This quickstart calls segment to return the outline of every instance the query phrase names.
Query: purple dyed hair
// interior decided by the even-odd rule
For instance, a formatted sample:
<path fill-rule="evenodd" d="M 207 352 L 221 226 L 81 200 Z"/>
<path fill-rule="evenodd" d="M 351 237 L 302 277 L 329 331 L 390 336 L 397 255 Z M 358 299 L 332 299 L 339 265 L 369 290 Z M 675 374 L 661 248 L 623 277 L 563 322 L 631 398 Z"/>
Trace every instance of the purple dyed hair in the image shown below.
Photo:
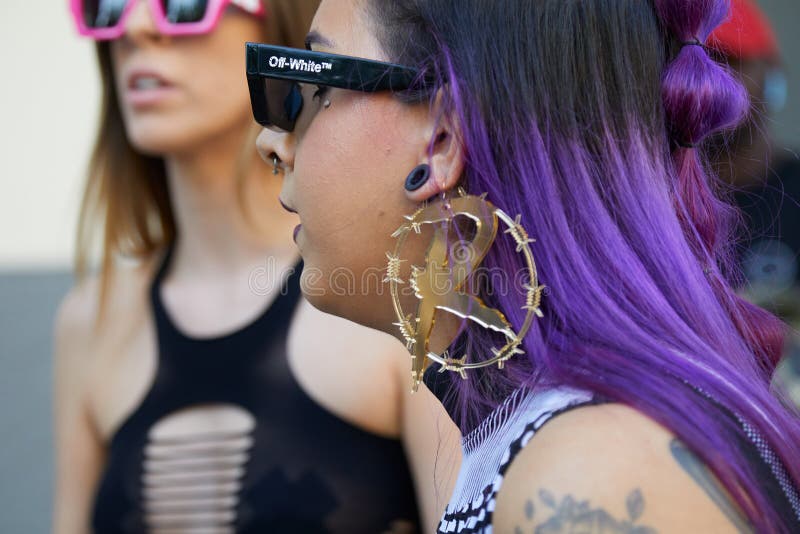
<path fill-rule="evenodd" d="M 459 121 L 466 156 L 465 189 L 475 193 L 488 192 L 488 199 L 511 215 L 521 214 L 523 224 L 537 241 L 533 248 L 542 282 L 549 288 L 543 307 L 545 318 L 538 320 L 523 344 L 528 357 L 509 362 L 504 371 L 492 369 L 453 384 L 453 397 L 465 433 L 508 393 L 523 384 L 550 382 L 586 389 L 639 410 L 672 431 L 707 463 L 758 531 L 787 531 L 751 462 L 735 443 L 746 438 L 740 419 L 747 422 L 774 450 L 796 485 L 800 479 L 800 422 L 779 391 L 770 391 L 770 379 L 782 346 L 783 325 L 770 314 L 741 300 L 730 286 L 735 275 L 730 252 L 736 221 L 736 210 L 718 198 L 720 187 L 708 171 L 700 144 L 708 135 L 737 125 L 748 112 L 747 94 L 725 68 L 713 61 L 702 47 L 682 43 L 703 42 L 728 13 L 728 0 L 530 0 L 370 0 L 369 7 L 378 37 L 393 60 L 417 66 L 439 80 L 436 91 L 444 96 L 444 113 Z M 484 286 L 483 299 L 502 310 L 517 329 L 524 319 L 518 294 L 502 295 Z M 512 243 L 498 241 L 483 266 L 515 272 L 520 264 Z M 487 355 L 497 340 L 479 329 L 465 329 L 467 353 Z"/>

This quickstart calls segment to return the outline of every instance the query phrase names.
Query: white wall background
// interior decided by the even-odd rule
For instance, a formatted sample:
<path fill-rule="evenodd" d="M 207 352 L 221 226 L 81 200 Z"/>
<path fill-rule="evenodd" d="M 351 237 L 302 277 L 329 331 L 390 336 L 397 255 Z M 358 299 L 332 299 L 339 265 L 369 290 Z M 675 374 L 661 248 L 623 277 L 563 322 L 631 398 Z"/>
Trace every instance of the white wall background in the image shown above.
<path fill-rule="evenodd" d="M 66 268 L 71 264 L 77 215 L 85 168 L 97 121 L 100 92 L 92 42 L 78 38 L 73 29 L 66 0 L 0 0 L 0 139 L 0 270 L 27 270 L 33 268 Z"/>

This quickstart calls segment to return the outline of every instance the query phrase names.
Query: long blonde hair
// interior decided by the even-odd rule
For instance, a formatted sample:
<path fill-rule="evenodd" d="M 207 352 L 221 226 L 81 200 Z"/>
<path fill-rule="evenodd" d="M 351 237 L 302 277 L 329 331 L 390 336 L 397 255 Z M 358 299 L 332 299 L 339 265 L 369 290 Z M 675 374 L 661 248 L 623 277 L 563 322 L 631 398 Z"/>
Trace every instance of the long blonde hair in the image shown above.
<path fill-rule="evenodd" d="M 176 234 L 175 221 L 167 187 L 167 177 L 163 158 L 143 155 L 133 147 L 127 137 L 113 76 L 110 48 L 108 42 L 99 42 L 96 47 L 102 82 L 102 97 L 100 125 L 90 162 L 81 207 L 77 231 L 75 269 L 78 280 L 84 279 L 89 270 L 93 246 L 101 244 L 99 270 L 101 304 L 107 295 L 115 258 L 122 256 L 140 259 L 148 258 L 155 252 L 173 243 Z M 265 36 L 272 43 L 286 46 L 303 47 L 304 38 L 320 0 L 264 0 L 267 13 L 265 20 Z M 243 147 L 247 156 L 251 156 L 255 146 Z M 239 161 L 251 161 L 249 157 L 242 157 Z"/>

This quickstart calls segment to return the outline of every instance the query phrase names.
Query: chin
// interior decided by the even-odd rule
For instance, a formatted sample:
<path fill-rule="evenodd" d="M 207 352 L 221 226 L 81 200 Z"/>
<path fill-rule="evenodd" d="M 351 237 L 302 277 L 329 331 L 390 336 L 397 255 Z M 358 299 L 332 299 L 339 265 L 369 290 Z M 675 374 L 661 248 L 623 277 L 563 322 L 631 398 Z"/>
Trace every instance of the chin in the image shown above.
<path fill-rule="evenodd" d="M 139 151 L 148 155 L 161 155 L 190 152 L 198 146 L 208 134 L 209 125 L 189 120 L 182 113 L 127 113 L 125 119 L 125 128 L 128 138 L 133 146 Z"/>
<path fill-rule="evenodd" d="M 130 127 L 127 131 L 128 138 L 132 146 L 141 153 L 150 156 L 162 156 L 167 154 L 184 152 L 188 148 L 192 147 L 192 143 L 187 141 L 185 132 L 171 132 L 169 128 L 154 128 L 150 127 L 144 128 Z"/>

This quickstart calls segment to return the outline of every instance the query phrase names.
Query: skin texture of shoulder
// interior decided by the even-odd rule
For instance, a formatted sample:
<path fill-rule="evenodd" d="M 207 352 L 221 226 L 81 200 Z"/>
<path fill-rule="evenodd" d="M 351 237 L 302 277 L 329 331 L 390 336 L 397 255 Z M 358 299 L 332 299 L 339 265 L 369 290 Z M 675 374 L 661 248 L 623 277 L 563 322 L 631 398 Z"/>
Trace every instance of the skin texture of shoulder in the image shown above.
<path fill-rule="evenodd" d="M 507 472 L 499 494 L 493 521 L 495 532 L 520 534 L 576 532 L 591 533 L 630 533 L 643 534 L 700 532 L 727 533 L 750 532 L 748 525 L 717 480 L 697 457 L 668 431 L 637 411 L 618 403 L 574 409 L 548 422 L 518 455 Z"/>
<path fill-rule="evenodd" d="M 54 374 L 54 406 L 56 453 L 56 471 L 55 502 L 53 520 L 54 532 L 60 534 L 89 532 L 88 519 L 95 486 L 105 459 L 104 439 L 94 400 L 101 394 L 105 369 L 118 368 L 111 360 L 118 351 L 105 351 L 101 347 L 121 347 L 135 329 L 137 309 L 142 301 L 142 290 L 150 275 L 151 263 L 146 262 L 134 268 L 118 270 L 113 277 L 103 321 L 98 324 L 100 285 L 96 277 L 84 280 L 73 288 L 62 301 L 55 321 Z"/>
<path fill-rule="evenodd" d="M 91 365 L 85 349 L 91 336 L 96 309 L 92 301 L 92 294 L 97 294 L 96 283 L 87 283 L 72 289 L 62 302 L 57 316 L 55 330 L 55 375 L 54 408 L 56 448 L 56 479 L 53 524 L 53 532 L 57 534 L 70 534 L 88 531 L 87 514 L 91 500 L 90 488 L 94 486 L 98 477 L 103 455 L 103 447 L 95 431 L 86 400 L 87 383 Z"/>
<path fill-rule="evenodd" d="M 303 302 L 297 310 L 289 337 L 289 359 L 294 375 L 303 388 L 318 404 L 338 417 L 364 430 L 390 438 L 402 438 L 414 483 L 425 532 L 434 531 L 453 488 L 460 463 L 460 434 L 440 403 L 427 389 L 423 388 L 416 394 L 411 394 L 410 356 L 404 345 L 391 336 L 322 312 Z"/>
<path fill-rule="evenodd" d="M 393 375 L 394 362 L 401 358 L 402 345 L 388 335 L 365 328 L 343 319 L 321 312 L 304 301 L 299 305 L 292 322 L 288 343 L 290 365 L 294 375 L 306 393 L 320 405 L 338 417 L 366 431 L 389 438 L 398 438 L 400 434 L 399 419 L 400 393 Z"/>

